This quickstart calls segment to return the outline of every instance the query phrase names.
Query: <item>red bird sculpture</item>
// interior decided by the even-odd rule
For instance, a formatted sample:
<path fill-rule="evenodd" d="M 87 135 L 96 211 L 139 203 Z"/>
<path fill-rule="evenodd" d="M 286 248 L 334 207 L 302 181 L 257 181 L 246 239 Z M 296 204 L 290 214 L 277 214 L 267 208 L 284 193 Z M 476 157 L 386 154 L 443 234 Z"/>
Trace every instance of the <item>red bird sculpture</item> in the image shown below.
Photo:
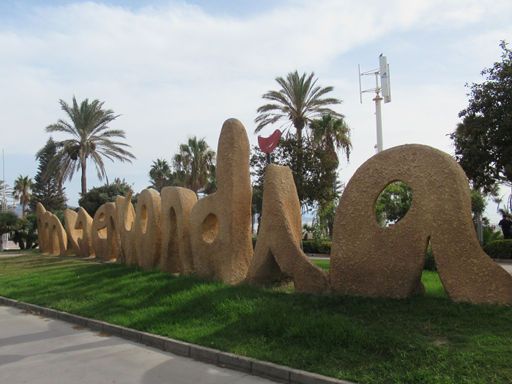
<path fill-rule="evenodd" d="M 258 144 L 261 151 L 267 154 L 269 154 L 276 148 L 278 144 L 282 134 L 280 130 L 276 129 L 269 137 L 266 137 L 258 136 Z"/>

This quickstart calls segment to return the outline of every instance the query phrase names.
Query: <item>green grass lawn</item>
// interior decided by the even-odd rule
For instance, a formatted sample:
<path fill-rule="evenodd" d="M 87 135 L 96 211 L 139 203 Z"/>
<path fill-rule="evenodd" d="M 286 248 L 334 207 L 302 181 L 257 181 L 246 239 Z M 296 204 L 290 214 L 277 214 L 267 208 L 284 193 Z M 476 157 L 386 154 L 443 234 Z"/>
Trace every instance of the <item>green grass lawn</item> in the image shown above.
<path fill-rule="evenodd" d="M 44 256 L 32 255 L 0 259 L 0 295 L 118 324 L 239 354 L 361 383 L 512 383 L 512 308 L 451 303 L 445 296 L 436 273 L 425 273 L 423 279 L 427 292 L 425 296 L 404 300 L 386 300 L 294 294 L 282 289 L 260 289 L 243 285 L 234 287 L 189 277 L 175 277 L 159 272 L 144 272 L 138 269 L 115 264 L 101 264 L 85 260 Z"/>

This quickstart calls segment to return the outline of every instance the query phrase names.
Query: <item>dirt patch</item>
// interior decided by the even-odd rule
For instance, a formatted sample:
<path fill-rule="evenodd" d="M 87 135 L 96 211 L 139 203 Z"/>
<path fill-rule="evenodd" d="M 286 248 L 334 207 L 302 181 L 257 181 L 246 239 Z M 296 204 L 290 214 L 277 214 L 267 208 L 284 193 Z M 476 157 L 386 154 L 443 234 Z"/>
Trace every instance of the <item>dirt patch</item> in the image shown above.
<path fill-rule="evenodd" d="M 445 338 L 441 337 L 437 337 L 439 338 L 434 339 L 432 343 L 434 345 L 438 347 L 444 346 L 449 344 L 449 340 Z"/>

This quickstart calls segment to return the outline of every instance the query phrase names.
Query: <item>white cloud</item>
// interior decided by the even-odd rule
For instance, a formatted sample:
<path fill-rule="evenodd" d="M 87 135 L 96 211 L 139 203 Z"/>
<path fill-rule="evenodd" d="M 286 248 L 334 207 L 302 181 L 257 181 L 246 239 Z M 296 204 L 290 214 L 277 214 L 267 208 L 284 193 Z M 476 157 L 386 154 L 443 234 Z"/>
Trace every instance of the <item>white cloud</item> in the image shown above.
<path fill-rule="evenodd" d="M 347 180 L 351 170 L 373 154 L 374 130 L 371 102 L 367 100 L 363 106 L 358 105 L 356 66 L 361 57 L 351 57 L 351 52 L 372 46 L 366 55 L 376 61 L 378 43 L 387 39 L 388 49 L 394 49 L 395 44 L 413 45 L 415 33 L 429 34 L 444 28 L 447 39 L 438 44 L 457 46 L 455 62 L 464 62 L 464 58 L 477 56 L 484 62 L 493 63 L 495 50 L 479 52 L 477 46 L 496 45 L 495 36 L 503 31 L 510 33 L 508 23 L 500 21 L 512 8 L 509 2 L 375 1 L 357 3 L 350 1 L 288 2 L 251 17 L 238 18 L 234 15 L 214 16 L 195 6 L 179 3 L 134 10 L 95 3 L 79 3 L 57 7 L 46 6 L 29 10 L 16 28 L 0 27 L 0 93 L 2 142 L 10 151 L 33 155 L 46 139 L 44 127 L 61 117 L 57 101 L 61 98 L 69 101 L 73 95 L 104 100 L 107 107 L 123 115 L 112 126 L 124 129 L 138 159 L 133 166 L 113 165 L 108 167 L 110 177 L 119 176 L 135 181 L 137 189 L 146 186 L 147 172 L 152 159 L 171 156 L 178 144 L 191 135 L 203 136 L 215 147 L 222 122 L 228 117 L 237 117 L 247 126 L 252 142 L 253 119 L 262 94 L 275 86 L 273 79 L 292 70 L 315 71 L 323 85 L 334 84 L 337 94 L 346 100 L 342 107 L 353 129 L 354 150 L 351 165 L 343 175 Z M 449 151 L 445 133 L 451 131 L 466 91 L 457 89 L 443 79 L 418 75 L 418 84 L 399 84 L 406 79 L 416 78 L 414 74 L 401 73 L 393 78 L 394 101 L 384 108 L 385 145 L 411 141 L 427 143 Z M 449 34 L 467 30 L 466 41 L 480 41 L 476 47 L 457 42 Z M 412 59 L 404 56 L 390 58 L 391 65 Z M 436 46 L 424 46 L 435 60 Z M 429 62 L 428 67 L 436 71 L 435 65 Z"/>

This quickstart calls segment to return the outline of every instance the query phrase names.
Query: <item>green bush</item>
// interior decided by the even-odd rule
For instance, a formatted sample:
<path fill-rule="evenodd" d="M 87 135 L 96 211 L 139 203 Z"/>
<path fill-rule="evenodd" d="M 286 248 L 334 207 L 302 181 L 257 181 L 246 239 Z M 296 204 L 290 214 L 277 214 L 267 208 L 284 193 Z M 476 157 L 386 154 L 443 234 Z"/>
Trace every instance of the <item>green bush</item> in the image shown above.
<path fill-rule="evenodd" d="M 11 233 L 11 237 L 12 241 L 16 243 L 21 249 L 27 249 L 34 248 L 37 244 L 37 218 L 34 213 L 30 213 L 24 218 L 19 218 L 15 229 Z"/>
<path fill-rule="evenodd" d="M 86 194 L 82 195 L 79 201 L 79 206 L 83 207 L 88 213 L 92 218 L 98 208 L 105 203 L 110 202 L 114 202 L 117 196 L 125 196 L 133 192 L 132 187 L 123 180 L 115 179 L 113 183 L 103 185 L 103 186 L 91 188 Z M 132 204 L 134 200 L 132 196 Z"/>
<path fill-rule="evenodd" d="M 484 246 L 484 250 L 491 258 L 506 259 L 512 259 L 512 239 L 504 239 L 500 240 L 493 241 L 489 243 Z"/>
<path fill-rule="evenodd" d="M 331 250 L 331 241 L 327 240 L 303 240 L 303 250 L 305 253 L 324 254 L 330 254 Z"/>

